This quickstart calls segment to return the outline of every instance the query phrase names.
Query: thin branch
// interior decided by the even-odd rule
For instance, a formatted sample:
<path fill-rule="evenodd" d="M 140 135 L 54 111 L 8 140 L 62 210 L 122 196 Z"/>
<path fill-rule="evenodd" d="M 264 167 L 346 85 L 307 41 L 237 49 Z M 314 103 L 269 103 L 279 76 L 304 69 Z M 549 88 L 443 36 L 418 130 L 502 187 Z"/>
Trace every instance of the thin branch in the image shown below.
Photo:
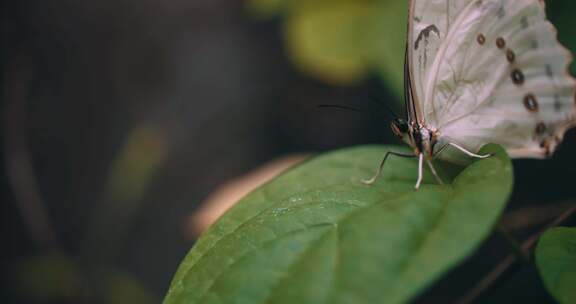
<path fill-rule="evenodd" d="M 525 263 L 529 262 L 529 256 L 523 251 L 522 247 L 518 241 L 511 235 L 511 233 L 500 224 L 498 224 L 496 230 L 506 241 L 511 247 L 514 254 L 518 259 Z"/>
<path fill-rule="evenodd" d="M 561 202 L 549 203 L 542 205 L 525 207 L 516 209 L 503 215 L 502 219 L 500 221 L 500 225 L 507 230 L 515 231 L 538 225 L 544 224 L 555 219 L 569 208 L 575 205 L 575 201 L 559 201 Z"/>

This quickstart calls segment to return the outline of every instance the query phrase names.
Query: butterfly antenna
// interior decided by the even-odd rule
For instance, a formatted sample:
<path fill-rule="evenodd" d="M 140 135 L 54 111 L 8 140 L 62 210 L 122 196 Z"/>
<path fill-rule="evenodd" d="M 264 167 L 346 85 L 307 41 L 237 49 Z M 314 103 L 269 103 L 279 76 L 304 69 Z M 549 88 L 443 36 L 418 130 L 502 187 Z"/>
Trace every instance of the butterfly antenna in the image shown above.
<path fill-rule="evenodd" d="M 384 110 L 383 112 L 393 119 L 395 119 L 399 117 L 386 103 L 380 102 L 379 101 L 377 98 L 371 97 L 368 99 L 373 103 L 380 107 Z"/>
<path fill-rule="evenodd" d="M 368 113 L 369 112 L 365 111 L 355 108 L 349 106 L 333 104 L 322 104 L 317 106 L 319 108 L 332 108 L 336 109 L 345 110 L 356 112 L 364 113 Z"/>

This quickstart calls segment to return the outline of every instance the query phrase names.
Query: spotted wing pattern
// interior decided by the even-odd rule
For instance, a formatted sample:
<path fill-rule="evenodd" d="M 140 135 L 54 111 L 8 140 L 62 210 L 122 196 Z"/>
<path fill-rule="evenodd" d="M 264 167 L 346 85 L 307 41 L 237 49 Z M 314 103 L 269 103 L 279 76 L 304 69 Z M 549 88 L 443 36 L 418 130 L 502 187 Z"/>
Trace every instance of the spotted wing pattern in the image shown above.
<path fill-rule="evenodd" d="M 483 144 L 494 143 L 503 145 L 513 157 L 532 157 L 539 158 L 551 155 L 567 129 L 576 125 L 575 80 L 567 73 L 567 67 L 571 61 L 571 54 L 557 41 L 555 28 L 546 18 L 543 0 L 415 0 L 411 5 L 411 21 L 409 39 L 414 45 L 409 59 L 416 102 L 427 127 L 437 129 L 439 138 L 438 148 L 449 142 L 456 143 L 471 151 L 478 151 Z"/>

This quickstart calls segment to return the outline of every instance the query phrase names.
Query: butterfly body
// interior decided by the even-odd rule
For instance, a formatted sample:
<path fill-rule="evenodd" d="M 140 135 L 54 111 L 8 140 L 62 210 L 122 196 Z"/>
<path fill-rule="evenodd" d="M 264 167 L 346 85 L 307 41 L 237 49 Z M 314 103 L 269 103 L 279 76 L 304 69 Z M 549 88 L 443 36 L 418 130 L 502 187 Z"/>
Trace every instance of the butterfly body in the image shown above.
<path fill-rule="evenodd" d="M 430 160 L 438 158 L 457 163 L 465 163 L 474 158 L 487 156 L 476 154 L 484 144 L 493 143 L 502 145 L 511 157 L 530 158 L 543 158 L 550 157 L 568 129 L 576 125 L 576 81 L 567 73 L 567 68 L 572 59 L 570 53 L 556 40 L 556 30 L 546 18 L 544 4 L 542 0 L 411 0 L 410 6 L 405 65 L 405 100 L 407 112 L 406 129 L 395 120 L 392 130 L 414 149 L 414 155 L 420 159 L 419 182 L 424 158 L 434 173 Z"/>
<path fill-rule="evenodd" d="M 438 132 L 434 129 L 430 129 L 416 122 L 412 122 L 409 124 L 404 120 L 398 119 L 391 124 L 391 128 L 396 135 L 414 149 L 414 154 L 417 155 L 422 153 L 429 157 L 434 157 L 434 148 L 437 143 Z"/>

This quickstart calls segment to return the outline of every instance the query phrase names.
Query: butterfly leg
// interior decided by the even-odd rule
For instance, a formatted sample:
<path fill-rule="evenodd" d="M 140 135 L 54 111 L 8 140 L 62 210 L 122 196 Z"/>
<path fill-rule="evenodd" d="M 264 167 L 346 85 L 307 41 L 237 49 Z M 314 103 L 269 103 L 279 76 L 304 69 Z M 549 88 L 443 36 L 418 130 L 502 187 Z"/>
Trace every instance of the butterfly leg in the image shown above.
<path fill-rule="evenodd" d="M 453 143 L 450 143 L 448 144 L 452 146 L 471 157 L 483 159 L 492 156 L 491 154 L 480 155 L 478 154 L 473 153 L 462 147 L 457 144 Z"/>
<path fill-rule="evenodd" d="M 442 185 L 444 184 L 442 180 L 437 173 L 430 159 L 426 159 L 427 164 L 432 173 L 436 180 L 438 184 Z"/>
<path fill-rule="evenodd" d="M 399 156 L 397 157 L 412 158 L 416 156 L 412 154 L 405 154 L 389 151 L 388 151 L 383 158 L 377 170 L 377 171 L 373 177 L 369 179 L 364 179 L 363 178 L 362 183 L 369 185 L 373 184 L 381 173 L 384 165 L 387 159 L 390 155 Z"/>
<path fill-rule="evenodd" d="M 459 150 L 470 157 L 483 159 L 492 156 L 492 154 L 479 155 L 469 151 L 463 147 L 457 144 L 453 143 L 448 143 L 443 146 L 434 154 L 434 158 L 435 158 L 439 155 L 449 146 L 451 146 Z"/>
<path fill-rule="evenodd" d="M 423 165 L 424 155 L 425 154 L 421 153 L 418 156 L 419 160 L 418 165 L 418 178 L 415 187 L 416 190 L 418 190 L 421 184 L 423 177 Z"/>

